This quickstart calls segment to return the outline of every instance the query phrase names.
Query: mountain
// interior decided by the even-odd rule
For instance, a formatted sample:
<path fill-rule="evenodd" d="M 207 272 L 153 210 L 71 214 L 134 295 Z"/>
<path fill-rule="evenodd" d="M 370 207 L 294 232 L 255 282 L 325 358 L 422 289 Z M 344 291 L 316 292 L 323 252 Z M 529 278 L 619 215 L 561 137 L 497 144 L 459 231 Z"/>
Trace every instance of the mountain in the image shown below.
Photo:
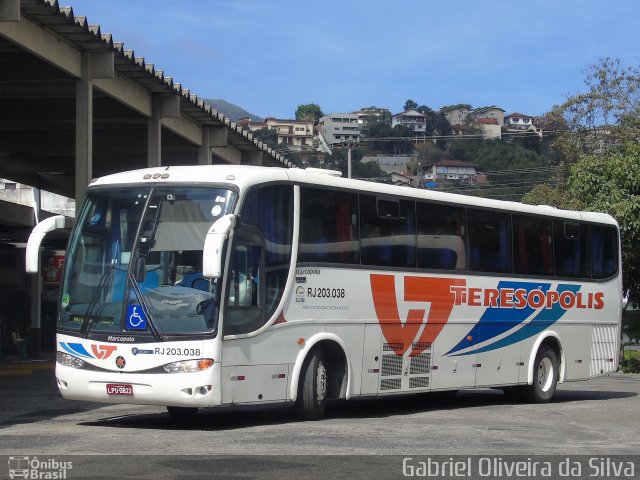
<path fill-rule="evenodd" d="M 249 117 L 253 121 L 262 122 L 263 118 L 257 116 L 236 105 L 221 99 L 204 99 L 204 102 L 210 105 L 214 108 L 222 113 L 233 122 L 237 122 L 241 117 Z"/>

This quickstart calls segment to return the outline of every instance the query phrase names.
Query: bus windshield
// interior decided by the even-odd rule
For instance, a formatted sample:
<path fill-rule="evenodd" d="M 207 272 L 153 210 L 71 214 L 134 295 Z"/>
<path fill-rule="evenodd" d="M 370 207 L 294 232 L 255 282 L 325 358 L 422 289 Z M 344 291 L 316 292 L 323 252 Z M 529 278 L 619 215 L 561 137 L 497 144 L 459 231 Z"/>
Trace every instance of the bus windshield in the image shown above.
<path fill-rule="evenodd" d="M 78 330 L 86 336 L 90 331 L 101 332 L 153 333 L 156 337 L 168 334 L 194 334 L 216 332 L 219 306 L 218 287 L 222 280 L 212 281 L 202 276 L 202 251 L 207 230 L 218 219 L 232 210 L 236 195 L 232 190 L 219 188 L 180 187 L 159 187 L 121 188 L 95 190 L 88 193 L 69 245 L 62 289 L 61 307 L 58 322 L 60 328 Z"/>

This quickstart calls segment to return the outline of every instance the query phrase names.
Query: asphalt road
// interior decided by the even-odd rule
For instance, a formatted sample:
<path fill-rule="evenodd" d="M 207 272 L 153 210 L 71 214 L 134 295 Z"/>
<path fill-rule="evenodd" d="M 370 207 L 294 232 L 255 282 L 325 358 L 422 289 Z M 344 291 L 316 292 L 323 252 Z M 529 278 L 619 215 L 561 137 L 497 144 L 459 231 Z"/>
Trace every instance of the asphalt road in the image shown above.
<path fill-rule="evenodd" d="M 227 474 L 207 478 L 254 478 L 239 475 L 239 465 L 246 467 L 265 461 L 278 463 L 280 459 L 298 455 L 307 470 L 306 456 L 346 456 L 333 467 L 351 458 L 371 458 L 375 467 L 382 457 L 368 457 L 373 455 L 410 456 L 513 455 L 519 458 L 540 455 L 581 455 L 604 456 L 640 454 L 640 376 L 617 374 L 584 382 L 560 385 L 555 402 L 544 405 L 508 403 L 499 390 L 462 391 L 451 400 L 443 401 L 424 395 L 350 400 L 330 403 L 325 419 L 317 422 L 301 422 L 296 419 L 294 408 L 284 405 L 203 410 L 193 421 L 175 421 L 160 407 L 96 404 L 63 400 L 58 394 L 52 371 L 43 370 L 22 376 L 0 377 L 0 455 L 62 458 L 66 455 L 113 455 L 123 459 L 127 455 L 142 455 L 135 464 L 149 467 L 134 476 L 142 479 L 145 471 L 153 478 L 159 478 L 159 459 L 177 455 L 217 456 L 218 471 L 225 464 Z M 103 474 L 114 464 L 112 457 L 90 458 Z M 202 478 L 179 467 L 169 478 Z M 249 471 L 264 473 L 266 467 L 254 466 Z M 230 455 L 242 456 L 236 461 L 222 462 Z M 255 455 L 273 456 L 269 461 Z M 0 478 L 6 475 L 0 463 Z M 341 478 L 339 469 L 333 478 Z M 148 473 L 153 464 L 155 473 Z M 289 478 L 281 473 L 277 478 Z"/>

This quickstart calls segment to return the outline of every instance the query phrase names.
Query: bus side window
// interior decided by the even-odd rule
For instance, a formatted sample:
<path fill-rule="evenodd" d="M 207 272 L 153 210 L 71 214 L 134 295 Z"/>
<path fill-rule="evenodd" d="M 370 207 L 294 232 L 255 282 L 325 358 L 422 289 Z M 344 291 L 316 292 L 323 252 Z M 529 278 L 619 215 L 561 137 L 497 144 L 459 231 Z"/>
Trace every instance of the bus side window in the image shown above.
<path fill-rule="evenodd" d="M 402 268 L 415 268 L 415 226 L 414 215 L 415 206 L 414 202 L 402 200 L 396 201 L 387 200 L 368 195 L 360 195 L 361 247 L 361 253 L 362 263 L 366 265 L 392 266 Z"/>
<path fill-rule="evenodd" d="M 344 263 L 353 264 L 359 262 L 358 235 L 357 223 L 358 213 L 358 195 L 339 191 L 302 187 L 301 192 L 300 237 L 298 261 L 303 262 Z"/>
<path fill-rule="evenodd" d="M 232 251 L 229 272 L 227 306 L 224 323 L 224 335 L 248 333 L 256 330 L 264 324 L 263 309 L 263 299 L 260 287 L 260 275 L 263 250 L 260 246 L 237 244 Z"/>
<path fill-rule="evenodd" d="M 466 266 L 466 237 L 465 233 L 466 213 L 464 208 L 426 203 L 417 203 L 417 232 L 418 268 L 450 270 L 464 270 Z"/>
<path fill-rule="evenodd" d="M 511 237 L 510 214 L 492 211 L 470 210 L 468 218 L 469 231 L 470 269 L 482 272 L 508 273 L 512 271 L 511 263 Z"/>
<path fill-rule="evenodd" d="M 551 220 L 541 217 L 518 215 L 513 215 L 514 255 L 514 270 L 516 274 L 543 275 L 553 275 L 553 271 L 551 251 Z"/>
<path fill-rule="evenodd" d="M 553 225 L 554 235 L 554 249 L 555 271 L 556 275 L 568 277 L 590 277 L 590 265 L 588 225 L 570 221 L 555 220 Z"/>
<path fill-rule="evenodd" d="M 265 244 L 265 304 L 265 322 L 269 319 L 276 309 L 282 297 L 287 279 L 291 257 L 293 229 L 293 188 L 289 185 L 269 185 L 249 192 L 245 198 L 240 214 L 241 222 L 255 228 L 262 234 Z"/>
<path fill-rule="evenodd" d="M 600 279 L 608 278 L 617 272 L 618 266 L 618 243 L 617 232 L 615 228 L 611 226 L 601 226 L 591 225 L 590 229 L 591 243 L 591 251 L 592 273 L 593 278 Z"/>

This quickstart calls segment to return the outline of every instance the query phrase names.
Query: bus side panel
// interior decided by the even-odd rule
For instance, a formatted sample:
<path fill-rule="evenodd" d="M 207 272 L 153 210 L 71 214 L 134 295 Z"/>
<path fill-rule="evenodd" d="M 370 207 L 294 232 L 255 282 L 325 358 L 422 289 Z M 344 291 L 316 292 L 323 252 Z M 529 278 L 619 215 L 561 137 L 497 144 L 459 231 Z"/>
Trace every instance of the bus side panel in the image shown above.
<path fill-rule="evenodd" d="M 476 386 L 488 386 L 511 385 L 517 384 L 520 378 L 521 362 L 521 352 L 522 344 L 520 335 L 517 335 L 515 342 L 496 349 L 478 353 L 477 359 L 476 376 Z M 483 329 L 491 330 L 495 326 L 490 324 L 484 326 Z"/>
<path fill-rule="evenodd" d="M 445 355 L 458 344 L 461 338 L 465 338 L 474 324 L 470 323 L 449 322 L 443 329 L 433 345 L 433 353 L 431 387 L 432 390 L 471 388 L 475 387 L 477 357 L 476 353 L 453 355 Z M 469 347 L 473 346 L 475 342 L 473 338 L 469 341 Z"/>
<path fill-rule="evenodd" d="M 343 342 L 347 349 L 344 354 L 348 357 L 348 363 L 351 367 L 350 388 L 351 393 L 357 393 L 361 391 L 361 375 L 359 375 L 363 367 L 363 358 L 365 331 L 366 324 L 359 322 L 357 323 L 335 323 L 326 325 L 326 331 L 337 335 Z"/>
<path fill-rule="evenodd" d="M 223 373 L 222 377 L 223 403 L 244 403 L 268 401 L 287 400 L 292 369 L 299 352 L 304 348 L 304 343 L 299 343 L 300 338 L 307 339 L 317 333 L 324 331 L 324 326 L 318 323 L 298 324 L 292 323 L 278 326 L 257 336 L 234 339 L 225 339 L 222 343 L 222 355 Z"/>
<path fill-rule="evenodd" d="M 289 364 L 278 364 L 272 365 L 268 364 L 266 365 L 236 366 L 230 376 L 230 381 L 233 385 L 233 403 L 247 403 L 273 401 L 284 401 L 287 397 L 289 373 L 290 369 Z"/>
<path fill-rule="evenodd" d="M 589 373 L 589 377 L 592 377 L 614 372 L 617 370 L 619 360 L 620 344 L 620 325 L 594 325 L 592 329 L 591 346 L 591 359 Z"/>
<path fill-rule="evenodd" d="M 382 342 L 382 334 L 379 323 L 365 325 L 364 338 L 364 346 L 362 358 L 361 386 L 360 393 L 363 395 L 375 395 L 378 391 L 381 348 Z"/>
<path fill-rule="evenodd" d="M 590 362 L 591 336 L 592 326 L 586 323 L 566 322 L 557 325 L 554 329 L 560 336 L 564 363 L 564 381 L 571 381 L 584 380 L 588 379 Z"/>

